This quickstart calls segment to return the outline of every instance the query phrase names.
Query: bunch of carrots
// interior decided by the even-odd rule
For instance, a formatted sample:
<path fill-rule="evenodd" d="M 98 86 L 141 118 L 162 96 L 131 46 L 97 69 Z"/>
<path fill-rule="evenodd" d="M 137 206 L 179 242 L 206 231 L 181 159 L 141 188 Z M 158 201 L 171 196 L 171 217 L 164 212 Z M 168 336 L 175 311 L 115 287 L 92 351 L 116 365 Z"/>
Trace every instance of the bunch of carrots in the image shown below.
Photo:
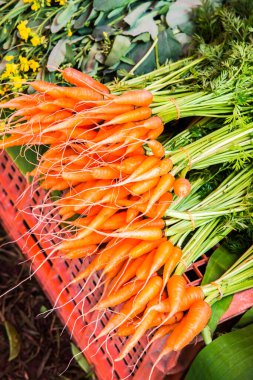
<path fill-rule="evenodd" d="M 161 118 L 152 115 L 150 105 L 154 96 L 147 90 L 127 91 L 118 96 L 110 94 L 107 87 L 75 69 L 67 68 L 62 71 L 63 78 L 75 87 L 64 87 L 41 81 L 29 83 L 38 93 L 18 97 L 0 104 L 1 108 L 17 109 L 8 119 L 5 132 L 11 136 L 4 137 L 0 143 L 1 149 L 19 145 L 50 145 L 49 149 L 43 154 L 37 167 L 29 174 L 39 182 L 40 187 L 49 191 L 60 190 L 63 194 L 55 203 L 61 217 L 71 229 L 72 235 L 55 247 L 54 251 L 67 258 L 91 258 L 90 263 L 70 284 L 89 279 L 96 271 L 102 271 L 100 286 L 104 286 L 101 299 L 91 311 L 102 311 L 115 306 L 120 307 L 120 312 L 113 315 L 98 337 L 106 336 L 116 330 L 120 336 L 131 336 L 117 360 L 122 359 L 148 329 L 155 328 L 156 332 L 151 342 L 171 332 L 163 350 L 162 355 L 172 350 L 177 351 L 189 343 L 205 327 L 211 315 L 211 308 L 204 300 L 204 294 L 200 287 L 188 286 L 183 276 L 172 274 L 181 259 L 183 252 L 164 237 L 165 222 L 162 218 L 172 202 L 174 194 L 181 198 L 190 194 L 191 186 L 187 179 L 174 177 L 171 172 L 173 164 L 169 158 L 165 158 L 165 149 L 156 139 L 164 130 Z M 153 154 L 147 157 L 143 145 L 148 147 Z"/>

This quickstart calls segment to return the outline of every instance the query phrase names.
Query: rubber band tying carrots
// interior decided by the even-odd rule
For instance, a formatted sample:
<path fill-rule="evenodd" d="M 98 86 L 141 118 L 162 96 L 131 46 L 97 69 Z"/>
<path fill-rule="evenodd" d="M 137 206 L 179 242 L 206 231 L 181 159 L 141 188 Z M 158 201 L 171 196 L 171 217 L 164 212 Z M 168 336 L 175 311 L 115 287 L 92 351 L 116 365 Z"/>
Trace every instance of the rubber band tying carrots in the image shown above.
<path fill-rule="evenodd" d="M 189 164 L 188 165 L 189 170 L 193 169 L 192 168 L 192 161 L 189 153 L 187 149 L 185 149 L 182 147 L 178 148 L 184 153 L 185 153 L 188 159 Z"/>
<path fill-rule="evenodd" d="M 176 115 L 176 120 L 179 120 L 181 116 L 181 114 L 179 106 L 175 98 L 171 97 L 169 97 L 168 100 L 173 103 L 176 109 L 177 117 Z"/>
<path fill-rule="evenodd" d="M 193 232 L 196 228 L 196 226 L 192 213 L 190 211 L 186 211 L 186 212 L 189 216 L 192 226 L 192 230 Z"/>
<path fill-rule="evenodd" d="M 219 300 L 220 299 L 224 298 L 223 297 L 223 294 L 221 286 L 217 283 L 215 282 L 211 282 L 209 283 L 213 285 L 218 289 L 220 296 Z"/>

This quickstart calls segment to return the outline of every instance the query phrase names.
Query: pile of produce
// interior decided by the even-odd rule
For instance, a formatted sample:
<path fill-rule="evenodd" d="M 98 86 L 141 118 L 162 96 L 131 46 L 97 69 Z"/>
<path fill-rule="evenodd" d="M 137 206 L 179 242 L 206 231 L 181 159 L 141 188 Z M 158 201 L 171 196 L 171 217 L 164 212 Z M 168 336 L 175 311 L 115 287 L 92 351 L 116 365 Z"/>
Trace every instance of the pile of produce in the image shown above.
<path fill-rule="evenodd" d="M 211 306 L 221 298 L 252 287 L 253 283 L 252 209 L 253 187 L 253 130 L 252 107 L 253 80 L 249 73 L 253 70 L 252 29 L 249 22 L 240 18 L 235 11 L 225 8 L 216 13 L 221 27 L 229 21 L 241 27 L 229 35 L 223 30 L 224 42 L 206 43 L 201 39 L 196 55 L 161 67 L 147 74 L 131 78 L 128 73 L 122 80 L 104 84 L 73 68 L 59 69 L 65 84 L 59 85 L 40 80 L 27 82 L 36 92 L 20 95 L 1 103 L 0 108 L 15 110 L 11 113 L 6 110 L 5 124 L 0 147 L 46 145 L 47 149 L 39 158 L 39 162 L 29 174 L 30 179 L 50 196 L 57 190 L 59 197 L 50 199 L 64 224 L 58 235 L 61 240 L 48 257 L 80 258 L 86 259 L 84 268 L 69 284 L 83 283 L 99 271 L 102 295 L 97 305 L 90 310 L 97 319 L 107 310 L 118 307 L 102 331 L 98 332 L 97 339 L 115 334 L 130 337 L 116 360 L 121 360 L 150 328 L 153 334 L 149 344 L 170 334 L 155 364 L 171 351 L 178 351 L 190 343 L 208 324 L 212 313 Z M 188 286 L 184 274 L 191 264 L 234 231 L 244 234 L 245 251 L 227 271 L 213 282 L 200 286 Z M 52 222 L 52 215 L 39 215 L 39 223 Z M 175 134 L 182 118 L 186 118 L 186 129 Z"/>

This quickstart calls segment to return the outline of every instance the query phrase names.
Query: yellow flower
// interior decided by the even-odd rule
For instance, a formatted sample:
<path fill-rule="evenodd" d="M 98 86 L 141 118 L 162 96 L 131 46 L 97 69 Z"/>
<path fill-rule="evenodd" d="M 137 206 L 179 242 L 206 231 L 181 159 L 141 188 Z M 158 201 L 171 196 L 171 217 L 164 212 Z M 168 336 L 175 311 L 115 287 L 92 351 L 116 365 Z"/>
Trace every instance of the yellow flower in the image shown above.
<path fill-rule="evenodd" d="M 8 62 L 12 60 L 13 60 L 14 56 L 12 55 L 7 55 L 5 58 L 6 61 Z"/>
<path fill-rule="evenodd" d="M 12 77 L 13 89 L 20 89 L 22 87 L 22 83 L 26 81 L 26 79 L 21 77 L 22 76 L 16 75 Z"/>
<path fill-rule="evenodd" d="M 13 63 L 7 63 L 5 67 L 5 71 L 2 73 L 1 78 L 1 79 L 5 79 L 10 77 L 13 73 L 14 75 L 18 73 L 18 65 Z"/>
<path fill-rule="evenodd" d="M 17 27 L 18 30 L 20 35 L 21 36 L 19 37 L 27 42 L 28 38 L 31 34 L 31 28 L 27 27 L 28 21 L 26 20 L 22 21 L 21 21 Z"/>
<path fill-rule="evenodd" d="M 23 0 L 25 4 L 26 3 L 32 3 L 31 8 L 32 10 L 36 11 L 40 8 L 40 4 L 38 0 Z"/>
<path fill-rule="evenodd" d="M 0 130 L 2 133 L 5 129 L 5 122 L 1 122 L 0 125 Z M 3 95 L 5 95 L 5 91 L 1 90 L 0 89 L 0 94 Z"/>
<path fill-rule="evenodd" d="M 66 4 L 68 0 L 54 0 L 59 3 L 59 5 L 63 6 L 64 5 Z"/>
<path fill-rule="evenodd" d="M 46 0 L 46 4 L 47 6 L 51 6 L 51 0 Z"/>
<path fill-rule="evenodd" d="M 39 67 L 39 63 L 32 59 L 33 60 L 29 60 L 28 62 L 30 67 L 33 71 L 34 73 Z"/>
<path fill-rule="evenodd" d="M 29 71 L 29 63 L 26 57 L 19 56 L 21 57 L 19 57 L 20 65 L 20 70 L 25 72 Z"/>
<path fill-rule="evenodd" d="M 68 36 L 71 37 L 73 33 L 71 33 L 73 32 L 69 29 L 67 33 Z"/>
<path fill-rule="evenodd" d="M 44 36 L 40 37 L 35 33 L 33 33 L 32 36 L 31 40 L 30 40 L 33 46 L 37 46 L 41 44 L 45 41 L 45 37 Z"/>

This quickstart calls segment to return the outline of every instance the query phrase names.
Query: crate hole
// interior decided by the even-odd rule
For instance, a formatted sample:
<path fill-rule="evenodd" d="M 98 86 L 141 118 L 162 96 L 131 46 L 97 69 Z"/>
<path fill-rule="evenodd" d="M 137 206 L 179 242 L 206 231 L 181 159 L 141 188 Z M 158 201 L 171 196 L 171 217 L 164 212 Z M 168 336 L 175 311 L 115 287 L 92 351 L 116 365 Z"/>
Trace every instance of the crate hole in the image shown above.
<path fill-rule="evenodd" d="M 109 365 L 112 366 L 112 364 L 108 357 L 106 357 L 106 359 Z"/>
<path fill-rule="evenodd" d="M 202 278 L 204 274 L 206 269 L 206 264 L 201 264 L 203 265 L 198 266 L 198 269 L 202 276 Z"/>
<path fill-rule="evenodd" d="M 66 267 L 69 268 L 69 265 L 67 261 L 64 261 Z"/>
<path fill-rule="evenodd" d="M 14 201 L 13 203 L 12 199 L 9 199 L 10 204 L 13 206 L 14 206 Z"/>
<path fill-rule="evenodd" d="M 66 293 L 69 294 L 70 292 L 68 288 L 65 288 Z"/>
<path fill-rule="evenodd" d="M 10 167 L 13 172 L 15 172 L 15 168 L 12 166 Z"/>
<path fill-rule="evenodd" d="M 15 184 L 16 189 L 17 189 L 19 192 L 20 188 L 18 184 Z"/>
<path fill-rule="evenodd" d="M 114 371 L 115 377 L 116 375 L 117 380 L 120 380 L 121 378 L 116 371 Z"/>
<path fill-rule="evenodd" d="M 8 162 L 8 157 L 9 156 L 5 155 L 3 156 L 6 162 Z"/>
<path fill-rule="evenodd" d="M 60 283 L 64 282 L 63 281 L 61 277 L 62 276 L 57 275 L 57 277 Z"/>
<path fill-rule="evenodd" d="M 5 169 L 6 167 L 4 163 L 1 163 L 2 168 Z"/>
<path fill-rule="evenodd" d="M 13 176 L 9 173 L 8 172 L 8 176 L 10 179 L 11 181 L 13 178 Z"/>
<path fill-rule="evenodd" d="M 195 279 L 199 279 L 199 277 L 192 268 L 191 270 L 190 268 L 190 270 L 186 272 L 186 275 L 191 282 L 197 280 Z"/>
<path fill-rule="evenodd" d="M 23 177 L 22 176 L 18 176 L 19 181 L 22 182 L 23 182 Z"/>
<path fill-rule="evenodd" d="M 103 354 L 105 354 L 105 351 L 101 345 L 101 348 L 100 348 Z"/>

